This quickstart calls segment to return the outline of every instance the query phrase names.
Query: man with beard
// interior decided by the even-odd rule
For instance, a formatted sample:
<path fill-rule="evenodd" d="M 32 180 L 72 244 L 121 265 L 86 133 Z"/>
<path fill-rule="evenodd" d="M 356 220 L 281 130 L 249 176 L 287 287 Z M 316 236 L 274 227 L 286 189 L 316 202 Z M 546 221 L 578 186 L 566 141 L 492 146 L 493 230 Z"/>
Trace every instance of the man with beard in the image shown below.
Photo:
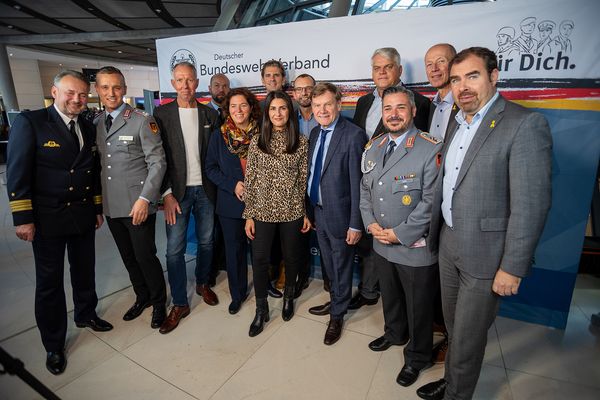
<path fill-rule="evenodd" d="M 318 123 L 315 119 L 312 110 L 311 102 L 312 91 L 316 83 L 313 77 L 308 74 L 300 74 L 295 80 L 293 84 L 293 99 L 298 103 L 298 114 L 299 128 L 302 135 L 309 137 L 312 129 L 318 125 Z"/>
<path fill-rule="evenodd" d="M 473 47 L 460 51 L 450 64 L 450 81 L 454 98 L 460 109 L 456 116 L 458 128 L 447 136 L 433 198 L 430 233 L 430 247 L 439 249 L 439 263 L 444 317 L 449 336 L 449 349 L 446 359 L 444 378 L 417 389 L 418 397 L 431 400 L 452 399 L 471 399 L 479 377 L 487 343 L 487 333 L 495 318 L 501 297 L 517 294 L 522 278 L 530 273 L 535 251 L 542 232 L 551 202 L 552 137 L 546 119 L 540 114 L 504 99 L 496 90 L 499 73 L 496 55 L 487 48 Z"/>
<path fill-rule="evenodd" d="M 434 184 L 438 171 L 438 162 L 442 144 L 440 140 L 418 130 L 412 121 L 417 113 L 413 93 L 404 87 L 391 87 L 382 92 L 383 122 L 386 132 L 374 138 L 366 145 L 361 167 L 363 174 L 361 185 L 360 206 L 363 222 L 367 232 L 373 236 L 373 259 L 377 266 L 382 297 L 385 325 L 385 334 L 369 344 L 372 351 L 383 351 L 394 345 L 408 344 L 404 349 L 404 365 L 397 378 L 397 383 L 403 386 L 410 386 L 416 381 L 421 371 L 431 366 L 433 335 L 433 303 L 437 281 L 437 252 L 430 247 L 428 237 Z"/>
<path fill-rule="evenodd" d="M 376 89 L 371 93 L 367 93 L 358 100 L 353 120 L 354 123 L 366 131 L 369 139 L 385 131 L 382 119 L 382 94 L 385 89 L 396 86 L 404 87 L 400 79 L 403 71 L 400 54 L 395 48 L 388 47 L 375 50 L 371 58 L 372 78 Z M 377 290 L 378 282 L 377 270 L 370 257 L 372 251 L 370 243 L 365 234 L 358 246 L 358 252 L 363 258 L 361 268 L 358 290 L 347 309 L 356 310 L 366 305 L 375 305 L 378 301 L 379 295 Z M 423 131 L 427 131 L 430 106 L 430 100 L 418 93 L 413 91 L 417 109 L 414 123 L 417 128 Z"/>
<path fill-rule="evenodd" d="M 230 82 L 226 75 L 220 73 L 212 76 L 208 88 L 209 93 L 211 96 L 211 100 L 209 104 L 211 106 L 218 112 L 219 116 L 219 126 L 224 122 L 224 113 L 222 109 L 223 103 L 226 97 L 230 90 Z"/>

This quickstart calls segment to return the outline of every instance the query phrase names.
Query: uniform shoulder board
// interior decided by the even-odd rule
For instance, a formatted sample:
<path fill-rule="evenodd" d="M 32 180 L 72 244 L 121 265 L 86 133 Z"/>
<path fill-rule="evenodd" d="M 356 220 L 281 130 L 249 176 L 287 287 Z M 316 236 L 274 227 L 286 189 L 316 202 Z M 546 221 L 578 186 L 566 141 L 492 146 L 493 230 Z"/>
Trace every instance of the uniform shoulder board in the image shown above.
<path fill-rule="evenodd" d="M 364 148 L 366 150 L 370 149 L 375 140 L 376 140 L 381 137 L 386 133 L 384 132 L 382 132 L 378 134 L 373 136 L 366 144 Z"/>
<path fill-rule="evenodd" d="M 96 112 L 93 117 L 93 123 L 96 124 L 100 119 L 100 118 L 105 116 L 105 111 L 98 111 L 100 112 Z"/>
<path fill-rule="evenodd" d="M 436 145 L 443 142 L 439 139 L 433 136 L 428 133 L 424 132 L 419 132 L 419 136 L 429 142 L 435 145 Z"/>
<path fill-rule="evenodd" d="M 138 114 L 140 114 L 145 117 L 148 117 L 149 115 L 149 114 L 142 110 L 135 108 L 134 107 L 133 111 Z"/>

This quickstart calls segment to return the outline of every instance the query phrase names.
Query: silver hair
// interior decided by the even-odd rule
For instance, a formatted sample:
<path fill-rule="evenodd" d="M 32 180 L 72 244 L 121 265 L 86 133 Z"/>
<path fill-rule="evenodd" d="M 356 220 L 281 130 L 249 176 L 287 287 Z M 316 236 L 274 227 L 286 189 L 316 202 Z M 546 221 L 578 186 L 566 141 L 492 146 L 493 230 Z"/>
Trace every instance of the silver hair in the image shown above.
<path fill-rule="evenodd" d="M 54 77 L 53 84 L 54 86 L 58 86 L 61 80 L 66 76 L 70 76 L 74 78 L 84 82 L 89 88 L 90 84 L 90 83 L 87 77 L 80 72 L 72 70 L 64 70 L 59 73 Z"/>
<path fill-rule="evenodd" d="M 385 48 L 380 48 L 375 50 L 371 58 L 372 59 L 377 55 L 383 56 L 384 57 L 394 62 L 397 66 L 401 66 L 401 57 L 399 53 L 395 48 L 391 47 L 383 47 Z"/>
<path fill-rule="evenodd" d="M 176 68 L 180 66 L 186 66 L 192 69 L 194 74 L 194 77 L 197 78 L 197 70 L 195 65 L 194 64 L 187 61 L 183 61 L 181 62 L 180 62 L 175 65 L 172 70 L 172 74 L 174 74 Z"/>

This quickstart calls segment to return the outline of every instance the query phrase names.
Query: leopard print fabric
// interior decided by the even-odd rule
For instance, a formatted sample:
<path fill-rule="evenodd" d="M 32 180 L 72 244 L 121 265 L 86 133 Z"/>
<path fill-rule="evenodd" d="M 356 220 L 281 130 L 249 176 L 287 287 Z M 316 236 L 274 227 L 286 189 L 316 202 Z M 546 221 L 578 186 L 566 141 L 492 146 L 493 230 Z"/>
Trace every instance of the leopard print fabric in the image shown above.
<path fill-rule="evenodd" d="M 258 147 L 258 134 L 253 137 L 249 148 L 246 174 L 245 179 L 245 209 L 243 213 L 243 218 L 248 219 L 252 218 L 263 222 L 276 223 L 293 221 L 305 216 L 305 198 L 308 169 L 307 165 L 308 153 L 308 139 L 300 135 L 300 143 L 295 153 L 291 154 L 284 153 L 286 145 L 284 133 L 274 131 L 271 143 L 272 154 L 263 153 Z"/>

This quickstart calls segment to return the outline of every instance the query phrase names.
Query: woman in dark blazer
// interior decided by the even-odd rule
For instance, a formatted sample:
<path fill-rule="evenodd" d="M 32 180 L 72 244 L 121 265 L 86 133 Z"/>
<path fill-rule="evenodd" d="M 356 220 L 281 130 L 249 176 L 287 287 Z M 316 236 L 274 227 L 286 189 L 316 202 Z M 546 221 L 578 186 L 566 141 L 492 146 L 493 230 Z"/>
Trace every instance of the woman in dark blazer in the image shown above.
<path fill-rule="evenodd" d="M 229 289 L 232 300 L 229 309 L 229 314 L 236 314 L 247 297 L 248 274 L 247 257 L 247 241 L 244 229 L 245 221 L 242 216 L 245 207 L 243 199 L 245 189 L 244 180 L 248 150 L 252 137 L 258 134 L 258 122 L 261 114 L 260 107 L 256 98 L 251 92 L 244 88 L 232 89 L 224 101 L 225 121 L 210 137 L 205 166 L 207 176 L 217 187 L 216 213 L 222 227 L 225 245 L 226 261 Z"/>

